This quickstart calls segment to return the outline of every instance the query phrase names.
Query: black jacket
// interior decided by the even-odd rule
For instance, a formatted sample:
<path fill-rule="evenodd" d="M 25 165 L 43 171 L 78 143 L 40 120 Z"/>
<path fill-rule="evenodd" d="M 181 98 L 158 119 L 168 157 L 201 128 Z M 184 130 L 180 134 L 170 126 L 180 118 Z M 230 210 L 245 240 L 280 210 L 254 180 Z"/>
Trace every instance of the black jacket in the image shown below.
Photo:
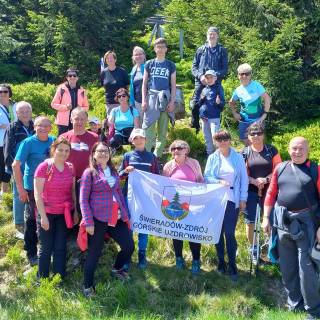
<path fill-rule="evenodd" d="M 4 145 L 3 149 L 4 155 L 4 160 L 7 173 L 12 173 L 12 165 L 19 146 L 22 141 L 28 137 L 34 134 L 34 126 L 32 120 L 28 128 L 24 127 L 22 122 L 19 120 L 11 123 L 10 124 L 6 131 L 4 139 Z"/>

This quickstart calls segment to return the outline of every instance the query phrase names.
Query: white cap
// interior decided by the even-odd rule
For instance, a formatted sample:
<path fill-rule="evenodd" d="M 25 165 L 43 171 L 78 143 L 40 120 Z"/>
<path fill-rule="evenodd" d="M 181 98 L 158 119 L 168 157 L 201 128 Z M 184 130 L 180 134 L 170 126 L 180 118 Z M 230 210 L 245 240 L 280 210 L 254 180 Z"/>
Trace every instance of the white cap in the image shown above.
<path fill-rule="evenodd" d="M 89 123 L 101 124 L 100 123 L 100 122 L 99 118 L 95 117 L 90 117 L 89 119 Z"/>
<path fill-rule="evenodd" d="M 217 77 L 217 73 L 213 70 L 208 70 L 205 72 L 205 76 L 210 75 L 215 76 L 213 77 Z"/>
<path fill-rule="evenodd" d="M 145 130 L 138 128 L 134 128 L 131 133 L 129 139 L 129 140 L 131 143 L 133 139 L 138 136 L 145 138 L 146 138 L 146 135 Z"/>

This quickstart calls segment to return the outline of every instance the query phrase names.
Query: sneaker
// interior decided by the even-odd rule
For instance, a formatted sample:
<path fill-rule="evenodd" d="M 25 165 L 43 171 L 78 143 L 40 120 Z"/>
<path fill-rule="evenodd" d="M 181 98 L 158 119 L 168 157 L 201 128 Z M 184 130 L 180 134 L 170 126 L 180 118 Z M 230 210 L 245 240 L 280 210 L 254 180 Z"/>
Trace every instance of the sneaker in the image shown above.
<path fill-rule="evenodd" d="M 237 267 L 235 266 L 229 266 L 228 270 L 231 281 L 236 282 L 238 281 L 238 274 Z"/>
<path fill-rule="evenodd" d="M 24 233 L 21 233 L 21 232 L 17 230 L 15 234 L 15 238 L 16 238 L 20 240 L 24 240 Z"/>
<path fill-rule="evenodd" d="M 88 287 L 90 288 L 85 288 L 83 289 L 83 293 L 85 297 L 86 298 L 91 298 L 95 296 L 95 289 L 92 287 Z"/>
<path fill-rule="evenodd" d="M 220 262 L 218 263 L 217 272 L 221 274 L 222 275 L 226 273 L 226 265 L 224 261 L 222 262 Z"/>
<path fill-rule="evenodd" d="M 183 258 L 184 257 L 176 257 L 176 269 L 179 270 L 183 270 L 185 267 L 185 262 Z"/>
<path fill-rule="evenodd" d="M 201 265 L 200 260 L 193 260 L 192 263 L 191 269 L 191 273 L 194 275 L 199 275 L 200 271 L 201 271 L 200 267 Z"/>
<path fill-rule="evenodd" d="M 123 270 L 123 268 L 119 270 L 115 269 L 112 269 L 111 271 L 111 275 L 115 278 L 120 280 L 125 281 L 129 280 L 130 278 L 127 272 Z"/>
<path fill-rule="evenodd" d="M 36 255 L 34 256 L 28 257 L 28 261 L 30 266 L 32 267 L 38 264 L 38 256 Z"/>
<path fill-rule="evenodd" d="M 141 269 L 145 269 L 147 267 L 146 252 L 145 250 L 139 250 L 138 255 L 138 267 Z"/>

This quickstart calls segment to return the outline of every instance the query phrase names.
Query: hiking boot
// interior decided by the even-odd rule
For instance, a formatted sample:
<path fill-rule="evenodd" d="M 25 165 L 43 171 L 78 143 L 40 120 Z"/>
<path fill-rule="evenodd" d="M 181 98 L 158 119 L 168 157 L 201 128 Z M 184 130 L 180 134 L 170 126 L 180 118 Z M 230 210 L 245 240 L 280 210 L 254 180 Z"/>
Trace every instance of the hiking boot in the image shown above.
<path fill-rule="evenodd" d="M 88 299 L 94 297 L 95 295 L 95 291 L 94 287 L 88 287 L 90 288 L 85 288 L 83 289 L 83 293 L 86 299 L 87 297 Z"/>
<path fill-rule="evenodd" d="M 226 272 L 226 265 L 224 261 L 222 262 L 220 262 L 218 263 L 217 272 L 221 274 L 222 275 L 224 275 Z"/>
<path fill-rule="evenodd" d="M 145 269 L 147 267 L 146 252 L 145 250 L 139 250 L 138 253 L 138 267 L 141 269 Z"/>
<path fill-rule="evenodd" d="M 191 269 L 191 273 L 194 275 L 199 275 L 200 271 L 201 271 L 200 267 L 201 265 L 200 260 L 193 260 L 192 263 Z"/>
<path fill-rule="evenodd" d="M 236 282 L 238 281 L 238 274 L 237 267 L 234 265 L 230 265 L 228 269 L 228 271 L 231 281 Z"/>
<path fill-rule="evenodd" d="M 111 274 L 113 277 L 122 281 L 126 281 L 130 279 L 130 278 L 127 272 L 123 270 L 123 268 L 118 270 L 117 269 L 113 269 L 111 270 Z"/>
<path fill-rule="evenodd" d="M 185 267 L 185 262 L 183 258 L 184 257 L 176 257 L 176 269 L 179 270 L 183 270 Z"/>

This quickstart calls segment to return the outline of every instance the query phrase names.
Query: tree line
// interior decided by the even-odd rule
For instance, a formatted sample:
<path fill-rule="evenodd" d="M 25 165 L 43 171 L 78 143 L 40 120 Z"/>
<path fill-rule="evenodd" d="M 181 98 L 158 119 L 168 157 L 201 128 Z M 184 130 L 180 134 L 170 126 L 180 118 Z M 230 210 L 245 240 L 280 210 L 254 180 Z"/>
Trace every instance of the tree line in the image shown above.
<path fill-rule="evenodd" d="M 1 37 L 0 56 L 0 81 L 21 82 L 31 79 L 54 82 L 60 81 L 67 67 L 75 64 L 81 71 L 81 77 L 84 82 L 96 81 L 99 70 L 99 59 L 107 49 L 114 49 L 118 55 L 118 62 L 130 69 L 131 63 L 132 39 L 137 34 L 144 34 L 146 30 L 145 19 L 155 13 L 164 14 L 169 22 L 164 29 L 170 45 L 170 58 L 178 62 L 179 31 L 184 30 L 184 59 L 191 62 L 197 47 L 204 43 L 208 26 L 214 25 L 220 28 L 220 41 L 229 51 L 229 76 L 225 82 L 226 89 L 236 86 L 236 68 L 240 63 L 247 62 L 253 67 L 254 77 L 262 82 L 270 93 L 273 101 L 272 105 L 277 120 L 278 113 L 291 119 L 301 117 L 301 109 L 305 117 L 319 116 L 320 92 L 320 50 L 320 0 L 183 0 L 141 0 L 76 0 L 72 1 L 62 0 L 0 0 L 0 33 Z M 184 80 L 191 80 L 189 69 Z"/>

